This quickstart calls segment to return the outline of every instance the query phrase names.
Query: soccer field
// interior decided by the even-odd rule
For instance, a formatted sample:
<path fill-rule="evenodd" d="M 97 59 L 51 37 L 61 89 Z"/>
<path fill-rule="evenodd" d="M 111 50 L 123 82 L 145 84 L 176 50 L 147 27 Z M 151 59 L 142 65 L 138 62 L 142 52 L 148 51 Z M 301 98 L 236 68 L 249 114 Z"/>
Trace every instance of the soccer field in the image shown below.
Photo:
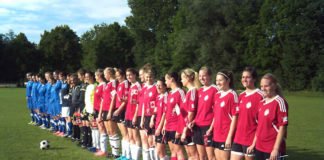
<path fill-rule="evenodd" d="M 25 90 L 23 89 L 11 88 L 0 88 L 0 108 L 1 112 L 0 121 L 0 160 L 24 160 L 45 159 L 52 160 L 74 159 L 78 160 L 105 159 L 95 157 L 89 152 L 76 146 L 76 144 L 67 139 L 55 136 L 46 130 L 43 130 L 38 127 L 26 124 L 30 121 L 24 98 Z M 286 97 L 289 104 L 289 116 L 288 137 L 287 141 L 289 158 L 291 160 L 317 160 L 324 159 L 324 104 L 324 94 L 304 93 L 286 93 Z M 43 151 L 39 149 L 39 142 L 44 139 L 49 140 L 51 144 L 51 149 Z"/>

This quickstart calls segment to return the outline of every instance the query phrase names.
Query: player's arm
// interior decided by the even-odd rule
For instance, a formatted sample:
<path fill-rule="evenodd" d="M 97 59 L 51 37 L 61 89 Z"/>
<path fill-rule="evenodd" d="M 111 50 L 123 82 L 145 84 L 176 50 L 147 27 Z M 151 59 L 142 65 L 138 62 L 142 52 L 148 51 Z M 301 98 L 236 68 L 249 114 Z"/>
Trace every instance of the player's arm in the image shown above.
<path fill-rule="evenodd" d="M 280 126 L 279 129 L 276 139 L 273 149 L 270 155 L 270 160 L 277 160 L 277 159 L 279 155 L 279 149 L 281 144 L 284 139 L 284 136 L 287 130 L 287 125 L 283 125 L 285 126 Z"/>

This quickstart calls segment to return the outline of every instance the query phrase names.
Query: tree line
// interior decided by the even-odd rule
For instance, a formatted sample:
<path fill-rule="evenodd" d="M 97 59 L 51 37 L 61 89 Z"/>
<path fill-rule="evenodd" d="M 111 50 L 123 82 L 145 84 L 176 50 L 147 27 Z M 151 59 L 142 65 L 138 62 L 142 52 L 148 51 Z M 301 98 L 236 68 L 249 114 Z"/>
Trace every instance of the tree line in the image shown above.
<path fill-rule="evenodd" d="M 124 68 L 131 67 L 139 67 L 147 63 L 151 63 L 160 75 L 169 71 L 176 71 L 188 67 L 197 69 L 205 65 L 216 71 L 224 68 L 232 70 L 236 75 L 236 79 L 240 80 L 240 72 L 244 66 L 251 65 L 257 68 L 260 75 L 270 71 L 278 76 L 283 88 L 289 90 L 299 90 L 310 89 L 318 91 L 324 91 L 324 0 L 306 0 L 302 1 L 292 0 L 281 1 L 265 0 L 242 0 L 238 1 L 232 0 L 165 0 L 161 1 L 139 0 L 128 0 L 128 4 L 131 9 L 131 15 L 125 19 L 125 27 L 117 23 L 108 24 L 104 23 L 95 25 L 79 37 L 69 26 L 65 25 L 58 26 L 49 31 L 42 33 L 39 44 L 30 43 L 24 33 L 16 34 L 12 31 L 0 35 L 0 65 L 3 74 L 0 78 L 0 82 L 16 82 L 22 80 L 27 71 L 40 72 L 57 69 L 70 72 L 75 71 L 79 68 L 91 69 L 102 68 L 106 66 L 115 66 Z"/>

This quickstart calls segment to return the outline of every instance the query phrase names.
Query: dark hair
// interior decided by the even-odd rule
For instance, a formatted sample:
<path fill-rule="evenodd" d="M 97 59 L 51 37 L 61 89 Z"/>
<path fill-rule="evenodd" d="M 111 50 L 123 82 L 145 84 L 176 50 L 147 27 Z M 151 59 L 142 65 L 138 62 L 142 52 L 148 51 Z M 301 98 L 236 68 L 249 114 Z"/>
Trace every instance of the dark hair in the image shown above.
<path fill-rule="evenodd" d="M 206 71 L 209 76 L 212 76 L 212 70 L 208 67 L 206 66 L 202 66 L 204 67 L 201 67 L 199 71 L 203 70 Z"/>
<path fill-rule="evenodd" d="M 119 68 L 114 68 L 116 74 L 117 71 L 120 75 L 121 75 L 125 77 L 125 74 L 123 70 Z"/>
<path fill-rule="evenodd" d="M 94 78 L 94 73 L 90 71 L 86 71 L 85 74 L 87 74 L 91 77 Z"/>
<path fill-rule="evenodd" d="M 84 69 L 80 68 L 77 72 L 77 74 L 84 75 L 85 75 L 86 71 Z"/>
<path fill-rule="evenodd" d="M 161 78 L 157 79 L 157 81 L 161 81 L 164 87 L 166 87 L 165 78 L 163 77 L 159 77 Z"/>
<path fill-rule="evenodd" d="M 256 69 L 252 66 L 246 66 L 243 71 L 244 73 L 244 71 L 249 72 L 254 80 L 257 80 L 257 76 L 258 77 Z"/>
<path fill-rule="evenodd" d="M 58 75 L 60 76 L 62 76 L 66 77 L 68 75 L 64 72 L 62 71 L 61 72 L 60 71 Z"/>
<path fill-rule="evenodd" d="M 135 75 L 137 76 L 137 71 L 133 68 L 128 68 L 127 67 L 126 72 L 130 72 Z"/>
<path fill-rule="evenodd" d="M 115 78 L 115 72 L 114 68 L 110 67 L 106 67 L 104 71 L 107 71 L 109 75 L 113 78 Z"/>
<path fill-rule="evenodd" d="M 234 77 L 232 72 L 228 70 L 222 70 L 218 72 L 217 75 L 221 75 L 228 81 L 229 79 L 230 83 L 229 81 L 229 87 L 232 89 L 234 89 Z"/>
<path fill-rule="evenodd" d="M 173 79 L 177 86 L 181 88 L 182 86 L 182 84 L 180 82 L 180 78 L 177 72 L 168 72 L 166 75 Z"/>

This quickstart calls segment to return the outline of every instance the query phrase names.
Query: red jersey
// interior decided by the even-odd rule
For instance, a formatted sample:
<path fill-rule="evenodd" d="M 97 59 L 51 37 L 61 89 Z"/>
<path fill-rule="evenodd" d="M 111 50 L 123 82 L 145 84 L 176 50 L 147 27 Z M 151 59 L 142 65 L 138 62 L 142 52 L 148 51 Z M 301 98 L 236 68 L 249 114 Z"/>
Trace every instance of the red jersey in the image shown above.
<path fill-rule="evenodd" d="M 179 88 L 177 88 L 173 90 L 168 94 L 167 104 L 166 119 L 166 121 L 165 130 L 170 131 L 176 131 L 178 123 L 178 117 L 179 117 L 181 113 L 180 108 L 181 104 L 185 98 L 185 94 L 183 90 Z"/>
<path fill-rule="evenodd" d="M 210 126 L 212 122 L 213 118 L 213 103 L 214 103 L 213 99 L 215 95 L 218 91 L 217 87 L 214 85 L 210 85 L 212 86 L 205 87 L 201 87 L 198 91 L 198 100 L 197 113 L 195 117 L 195 125 L 200 126 L 198 127 Z"/>
<path fill-rule="evenodd" d="M 214 101 L 214 117 L 213 140 L 217 142 L 225 142 L 228 135 L 233 116 L 237 115 L 238 111 L 239 111 L 238 102 L 238 97 L 235 91 L 231 89 L 225 92 L 221 91 L 215 94 Z"/>
<path fill-rule="evenodd" d="M 146 116 L 152 116 L 154 114 L 154 110 L 156 105 L 155 104 L 156 97 L 158 96 L 157 89 L 155 84 L 151 85 L 147 85 L 147 86 L 144 92 L 143 99 L 145 113 L 143 114 Z"/>
<path fill-rule="evenodd" d="M 182 133 L 185 126 L 187 126 L 188 122 L 188 112 L 196 112 L 196 110 L 198 102 L 197 92 L 198 92 L 196 88 L 191 88 L 193 89 L 188 90 L 188 92 L 187 92 L 184 100 L 182 104 L 180 109 L 181 113 L 181 114 L 179 117 L 178 125 L 177 130 L 178 133 Z M 188 136 L 192 134 L 189 130 L 187 133 Z"/>
<path fill-rule="evenodd" d="M 118 84 L 116 96 L 116 107 L 114 108 L 118 109 L 123 102 L 126 102 L 126 106 L 127 104 L 127 97 L 129 88 L 129 84 L 127 80 L 124 80 L 124 81 Z"/>
<path fill-rule="evenodd" d="M 94 96 L 94 107 L 95 111 L 99 111 L 100 110 L 100 106 L 102 102 L 103 96 L 103 89 L 105 85 L 105 82 L 101 82 L 100 84 L 96 86 Z"/>
<path fill-rule="evenodd" d="M 163 113 L 165 113 L 167 109 L 167 100 L 168 94 L 167 92 L 165 93 L 160 95 L 156 97 L 156 111 L 155 115 L 156 113 L 155 122 L 155 129 L 157 129 L 161 121 L 161 120 Z"/>
<path fill-rule="evenodd" d="M 256 145 L 256 149 L 266 153 L 270 153 L 273 149 L 279 129 L 280 126 L 283 126 L 288 125 L 288 106 L 287 102 L 283 98 L 278 95 L 271 100 L 267 101 L 264 100 L 259 103 L 258 124 L 257 130 L 256 133 L 257 138 Z M 280 146 L 279 152 L 281 153 L 285 153 L 285 140 L 283 140 Z"/>
<path fill-rule="evenodd" d="M 241 93 L 239 97 L 239 108 L 237 126 L 235 135 L 234 142 L 242 145 L 249 146 L 252 144 L 255 134 L 257 126 L 258 105 L 263 98 L 263 95 L 260 89 L 256 89 L 250 93 L 244 92 Z"/>
<path fill-rule="evenodd" d="M 141 84 L 140 86 L 139 82 L 135 82 L 134 84 L 131 84 L 127 99 L 128 101 L 126 109 L 125 118 L 127 120 L 133 120 L 133 119 L 135 112 L 137 106 L 139 102 L 139 93 L 141 90 Z"/>
<path fill-rule="evenodd" d="M 103 92 L 103 103 L 102 101 L 103 105 L 102 110 L 105 111 L 109 111 L 112 100 L 112 98 L 116 93 L 116 89 L 117 83 L 116 85 L 116 80 L 111 80 L 113 81 L 109 81 L 104 87 Z"/>
<path fill-rule="evenodd" d="M 141 91 L 140 90 L 138 97 L 139 95 L 139 108 L 138 109 L 137 116 L 142 116 L 142 114 L 144 106 L 144 93 L 146 89 L 147 86 L 146 83 L 143 83 L 141 87 L 142 88 Z"/>

